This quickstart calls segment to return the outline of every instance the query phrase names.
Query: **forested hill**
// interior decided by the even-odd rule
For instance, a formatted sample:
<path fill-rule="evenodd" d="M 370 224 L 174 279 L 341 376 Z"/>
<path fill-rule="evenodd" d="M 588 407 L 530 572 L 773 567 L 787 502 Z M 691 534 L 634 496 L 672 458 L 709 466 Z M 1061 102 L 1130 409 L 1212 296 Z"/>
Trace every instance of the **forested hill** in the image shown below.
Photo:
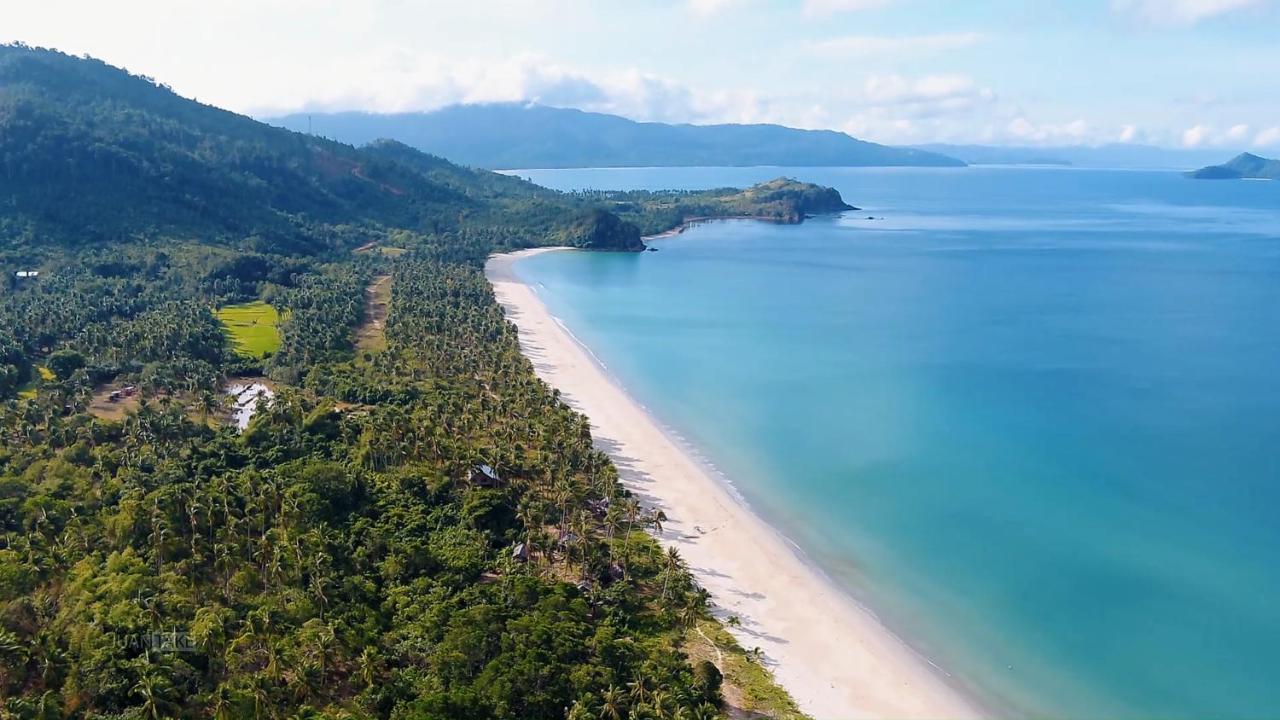
<path fill-rule="evenodd" d="M 727 188 L 688 192 L 634 190 L 630 191 L 584 191 L 576 194 L 601 205 L 637 227 L 647 235 L 662 233 L 694 220 L 722 218 L 748 218 L 788 224 L 798 224 L 813 215 L 858 209 L 845 202 L 837 190 L 787 178 L 777 178 L 742 190 Z"/>
<path fill-rule="evenodd" d="M 594 446 L 589 423 L 536 376 L 482 271 L 489 252 L 535 243 L 640 249 L 638 224 L 663 226 L 708 206 L 734 213 L 792 215 L 837 207 L 835 191 L 787 181 L 745 192 L 653 193 L 626 198 L 557 193 L 490 172 L 467 170 L 391 141 L 357 148 L 279 130 L 187 99 L 99 62 L 23 47 L 0 47 L 0 558 L 0 718 L 17 720 L 171 718 L 311 718 L 333 720 L 476 720 L 802 717 L 756 654 L 741 647 L 711 616 L 709 600 L 674 549 L 665 552 L 647 533 L 666 519 L 624 486 L 610 458 Z M 229 382 L 275 389 L 242 431 L 232 419 Z"/>
<path fill-rule="evenodd" d="M 924 150 L 891 147 L 863 141 L 840 132 L 803 130 L 774 125 L 676 125 L 634 121 L 617 116 L 518 103 L 454 105 L 428 113 L 376 114 L 360 113 L 298 114 L 267 120 L 272 123 L 358 145 L 382 137 L 394 138 L 426 152 L 442 154 L 462 164 L 491 168 L 631 167 L 635 166 L 962 166 L 963 161 Z"/>
<path fill-rule="evenodd" d="M 637 249 L 639 236 L 623 227 L 618 238 L 581 234 L 585 219 L 595 215 L 568 198 L 514 178 L 464 168 L 395 143 L 383 142 L 361 148 L 287 131 L 176 95 L 166 87 L 98 61 L 18 45 L 0 46 L 0 167 L 6 190 L 0 198 L 0 238 L 32 246 L 54 243 L 67 245 L 157 238 L 236 242 L 260 251 L 313 252 L 362 244 L 365 233 L 393 227 L 423 233 L 440 233 L 468 229 L 497 228 L 512 242 L 529 245 L 555 243 Z"/>
<path fill-rule="evenodd" d="M 1219 165 L 1209 166 L 1191 173 L 1192 177 L 1198 179 L 1263 179 L 1280 180 L 1280 160 L 1269 159 L 1248 153 L 1242 153 L 1226 163 Z"/>

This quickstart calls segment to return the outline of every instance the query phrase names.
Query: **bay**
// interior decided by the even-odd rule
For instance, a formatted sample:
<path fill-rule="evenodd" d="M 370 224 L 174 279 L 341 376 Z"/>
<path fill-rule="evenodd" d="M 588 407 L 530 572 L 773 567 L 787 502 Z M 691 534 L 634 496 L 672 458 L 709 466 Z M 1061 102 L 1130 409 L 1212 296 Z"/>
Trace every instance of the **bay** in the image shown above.
<path fill-rule="evenodd" d="M 749 504 L 910 642 L 993 706 L 1035 716 L 1073 718 L 1263 718 L 1280 712 L 1280 520 L 1280 183 L 1193 181 L 1171 172 L 976 167 L 953 169 L 699 168 L 516 171 L 520 175 L 559 189 L 698 188 L 745 185 L 783 175 L 836 187 L 860 210 L 791 226 L 745 221 L 715 222 L 654 243 L 655 254 L 549 253 L 522 260 L 516 270 L 631 393 L 729 479 Z"/>

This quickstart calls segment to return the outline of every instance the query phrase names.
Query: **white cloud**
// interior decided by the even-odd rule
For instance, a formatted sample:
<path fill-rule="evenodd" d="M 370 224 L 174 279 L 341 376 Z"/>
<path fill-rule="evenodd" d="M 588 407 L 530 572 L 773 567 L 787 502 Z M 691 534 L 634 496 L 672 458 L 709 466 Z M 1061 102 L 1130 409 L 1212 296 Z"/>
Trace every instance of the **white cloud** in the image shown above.
<path fill-rule="evenodd" d="M 1010 121 L 1005 129 L 1007 136 L 1019 143 L 1034 144 L 1062 144 L 1071 145 L 1087 143 L 1094 134 L 1088 123 L 1081 119 L 1059 124 L 1050 123 L 1040 124 L 1034 123 L 1023 116 L 1018 116 Z"/>
<path fill-rule="evenodd" d="M 741 4 L 741 0 L 687 0 L 687 6 L 690 11 L 696 15 L 703 17 L 708 17 L 717 15 L 734 7 Z"/>
<path fill-rule="evenodd" d="M 1247 124 L 1237 124 L 1230 128 L 1223 136 L 1222 141 L 1227 142 L 1238 143 L 1246 140 L 1249 134 L 1250 128 Z"/>
<path fill-rule="evenodd" d="M 977 86 L 971 77 L 960 75 L 929 75 L 913 79 L 895 75 L 874 75 L 867 78 L 864 84 L 864 96 L 871 104 L 879 106 L 891 106 L 928 115 L 930 110 L 956 110 L 969 108 L 980 102 L 994 101 L 994 92 L 987 88 Z"/>
<path fill-rule="evenodd" d="M 985 37 L 977 32 L 904 36 L 881 36 L 859 35 L 839 37 L 810 42 L 806 47 L 812 54 L 831 59 L 863 59 L 872 57 L 911 58 L 970 47 L 979 44 Z"/>
<path fill-rule="evenodd" d="M 871 10 L 887 6 L 898 0 L 803 0 L 801 7 L 803 14 L 810 17 L 820 17 L 839 13 Z M 710 17 L 719 15 L 730 10 L 752 4 L 752 0 L 684 0 L 686 9 L 695 15 L 702 17 Z"/>
<path fill-rule="evenodd" d="M 1213 125 L 1205 124 L 1196 124 L 1182 132 L 1180 137 L 1181 145 L 1188 148 L 1205 147 L 1223 147 L 1231 149 L 1237 149 L 1249 146 L 1251 137 L 1255 145 L 1259 144 L 1258 140 L 1268 133 L 1266 129 L 1255 135 L 1248 124 L 1236 124 L 1229 127 L 1225 130 L 1218 130 Z"/>
<path fill-rule="evenodd" d="M 1185 130 L 1182 134 L 1182 146 L 1189 148 L 1198 147 L 1206 143 L 1210 136 L 1210 129 L 1203 125 L 1197 125 Z"/>
<path fill-rule="evenodd" d="M 755 122 L 771 118 L 772 104 L 754 93 L 698 89 L 640 70 L 589 72 L 561 65 L 534 54 L 495 62 L 428 59 L 391 52 L 362 66 L 344 68 L 350 78 L 379 77 L 380 83 L 338 82 L 335 75 L 324 88 L 297 88 L 294 96 L 273 95 L 270 100 L 253 104 L 251 114 L 268 116 L 301 110 L 329 111 L 358 110 L 377 112 L 401 112 L 431 110 L 454 103 L 527 102 L 616 114 L 639 120 L 670 122 Z"/>
<path fill-rule="evenodd" d="M 1113 0 L 1112 6 L 1116 11 L 1134 16 L 1144 21 L 1159 25 L 1184 26 L 1194 25 L 1202 21 L 1247 9 L 1256 8 L 1269 4 L 1273 0 Z"/>
<path fill-rule="evenodd" d="M 835 13 L 860 11 L 876 9 L 890 4 L 896 0 L 804 0 L 803 10 L 806 15 L 815 16 L 829 15 Z"/>
<path fill-rule="evenodd" d="M 1258 148 L 1266 148 L 1280 146 L 1280 125 L 1262 130 L 1253 140 L 1253 145 Z"/>
<path fill-rule="evenodd" d="M 1133 143 L 1138 139 L 1139 131 L 1135 125 L 1127 124 L 1122 126 L 1120 133 L 1117 139 L 1122 143 Z"/>
<path fill-rule="evenodd" d="M 912 77 L 891 74 L 887 75 L 872 75 L 866 78 L 861 89 L 844 95 L 832 94 L 828 99 L 835 109 L 809 120 L 812 127 L 835 127 L 854 136 L 879 142 L 903 144 L 963 139 L 956 134 L 967 132 L 975 120 L 997 110 L 995 93 L 963 75 L 931 75 Z"/>

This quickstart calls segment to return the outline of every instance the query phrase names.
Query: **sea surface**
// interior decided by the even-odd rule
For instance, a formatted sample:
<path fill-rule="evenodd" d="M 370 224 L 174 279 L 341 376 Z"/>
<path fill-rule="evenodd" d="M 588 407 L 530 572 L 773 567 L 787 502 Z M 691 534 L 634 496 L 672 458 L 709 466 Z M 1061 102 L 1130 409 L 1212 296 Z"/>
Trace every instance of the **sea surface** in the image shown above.
<path fill-rule="evenodd" d="M 834 186 L 862 210 L 788 226 L 746 221 L 714 222 L 653 243 L 659 253 L 549 253 L 521 261 L 515 269 L 626 388 L 729 479 L 748 503 L 895 630 L 984 701 L 1006 712 L 1052 718 L 1280 718 L 1280 182 L 1193 181 L 1171 172 L 973 167 L 957 169 L 725 168 L 517 171 L 544 185 L 559 188 L 700 188 L 744 185 L 782 175 Z"/>

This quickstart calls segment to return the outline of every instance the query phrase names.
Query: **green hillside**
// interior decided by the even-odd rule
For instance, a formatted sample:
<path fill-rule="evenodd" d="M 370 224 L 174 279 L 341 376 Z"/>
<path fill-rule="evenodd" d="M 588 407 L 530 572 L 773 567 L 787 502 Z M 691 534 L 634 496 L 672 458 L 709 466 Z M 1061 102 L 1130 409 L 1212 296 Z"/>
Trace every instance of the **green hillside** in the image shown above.
<path fill-rule="evenodd" d="M 514 178 L 466 169 L 388 141 L 362 149 L 271 127 L 236 114 L 187 100 L 149 79 L 125 73 L 102 62 L 16 46 L 0 47 L 0 161 L 7 188 L 0 237 L 35 245 L 54 243 L 73 245 L 161 238 L 227 242 L 257 250 L 312 253 L 361 244 L 363 231 L 395 227 L 428 234 L 500 226 L 513 243 L 578 242 L 623 247 L 637 243 L 635 238 L 576 237 L 562 233 L 574 225 L 570 216 L 586 211 L 559 195 Z"/>
<path fill-rule="evenodd" d="M 716 628 L 708 602 L 677 552 L 664 552 L 646 531 L 665 519 L 620 484 L 616 467 L 592 443 L 589 423 L 535 376 L 482 271 L 494 250 L 561 242 L 599 249 L 640 249 L 638 223 L 669 224 L 671 192 L 635 199 L 624 211 L 611 198 L 561 194 L 385 142 L 358 149 L 285 131 L 178 97 L 164 87 L 99 62 L 20 46 L 0 47 L 0 265 L 5 269 L 0 304 L 0 716 L 19 719 L 282 718 L 469 720 L 545 718 L 800 717 L 757 659 Z M 270 383 L 276 392 L 241 433 L 231 421 L 224 386 L 232 380 Z M 378 352 L 356 351 L 356 329 L 367 320 L 366 293 L 375 282 L 390 290 Z M 739 197 L 741 212 L 831 196 L 817 190 L 792 197 L 789 185 Z"/>

